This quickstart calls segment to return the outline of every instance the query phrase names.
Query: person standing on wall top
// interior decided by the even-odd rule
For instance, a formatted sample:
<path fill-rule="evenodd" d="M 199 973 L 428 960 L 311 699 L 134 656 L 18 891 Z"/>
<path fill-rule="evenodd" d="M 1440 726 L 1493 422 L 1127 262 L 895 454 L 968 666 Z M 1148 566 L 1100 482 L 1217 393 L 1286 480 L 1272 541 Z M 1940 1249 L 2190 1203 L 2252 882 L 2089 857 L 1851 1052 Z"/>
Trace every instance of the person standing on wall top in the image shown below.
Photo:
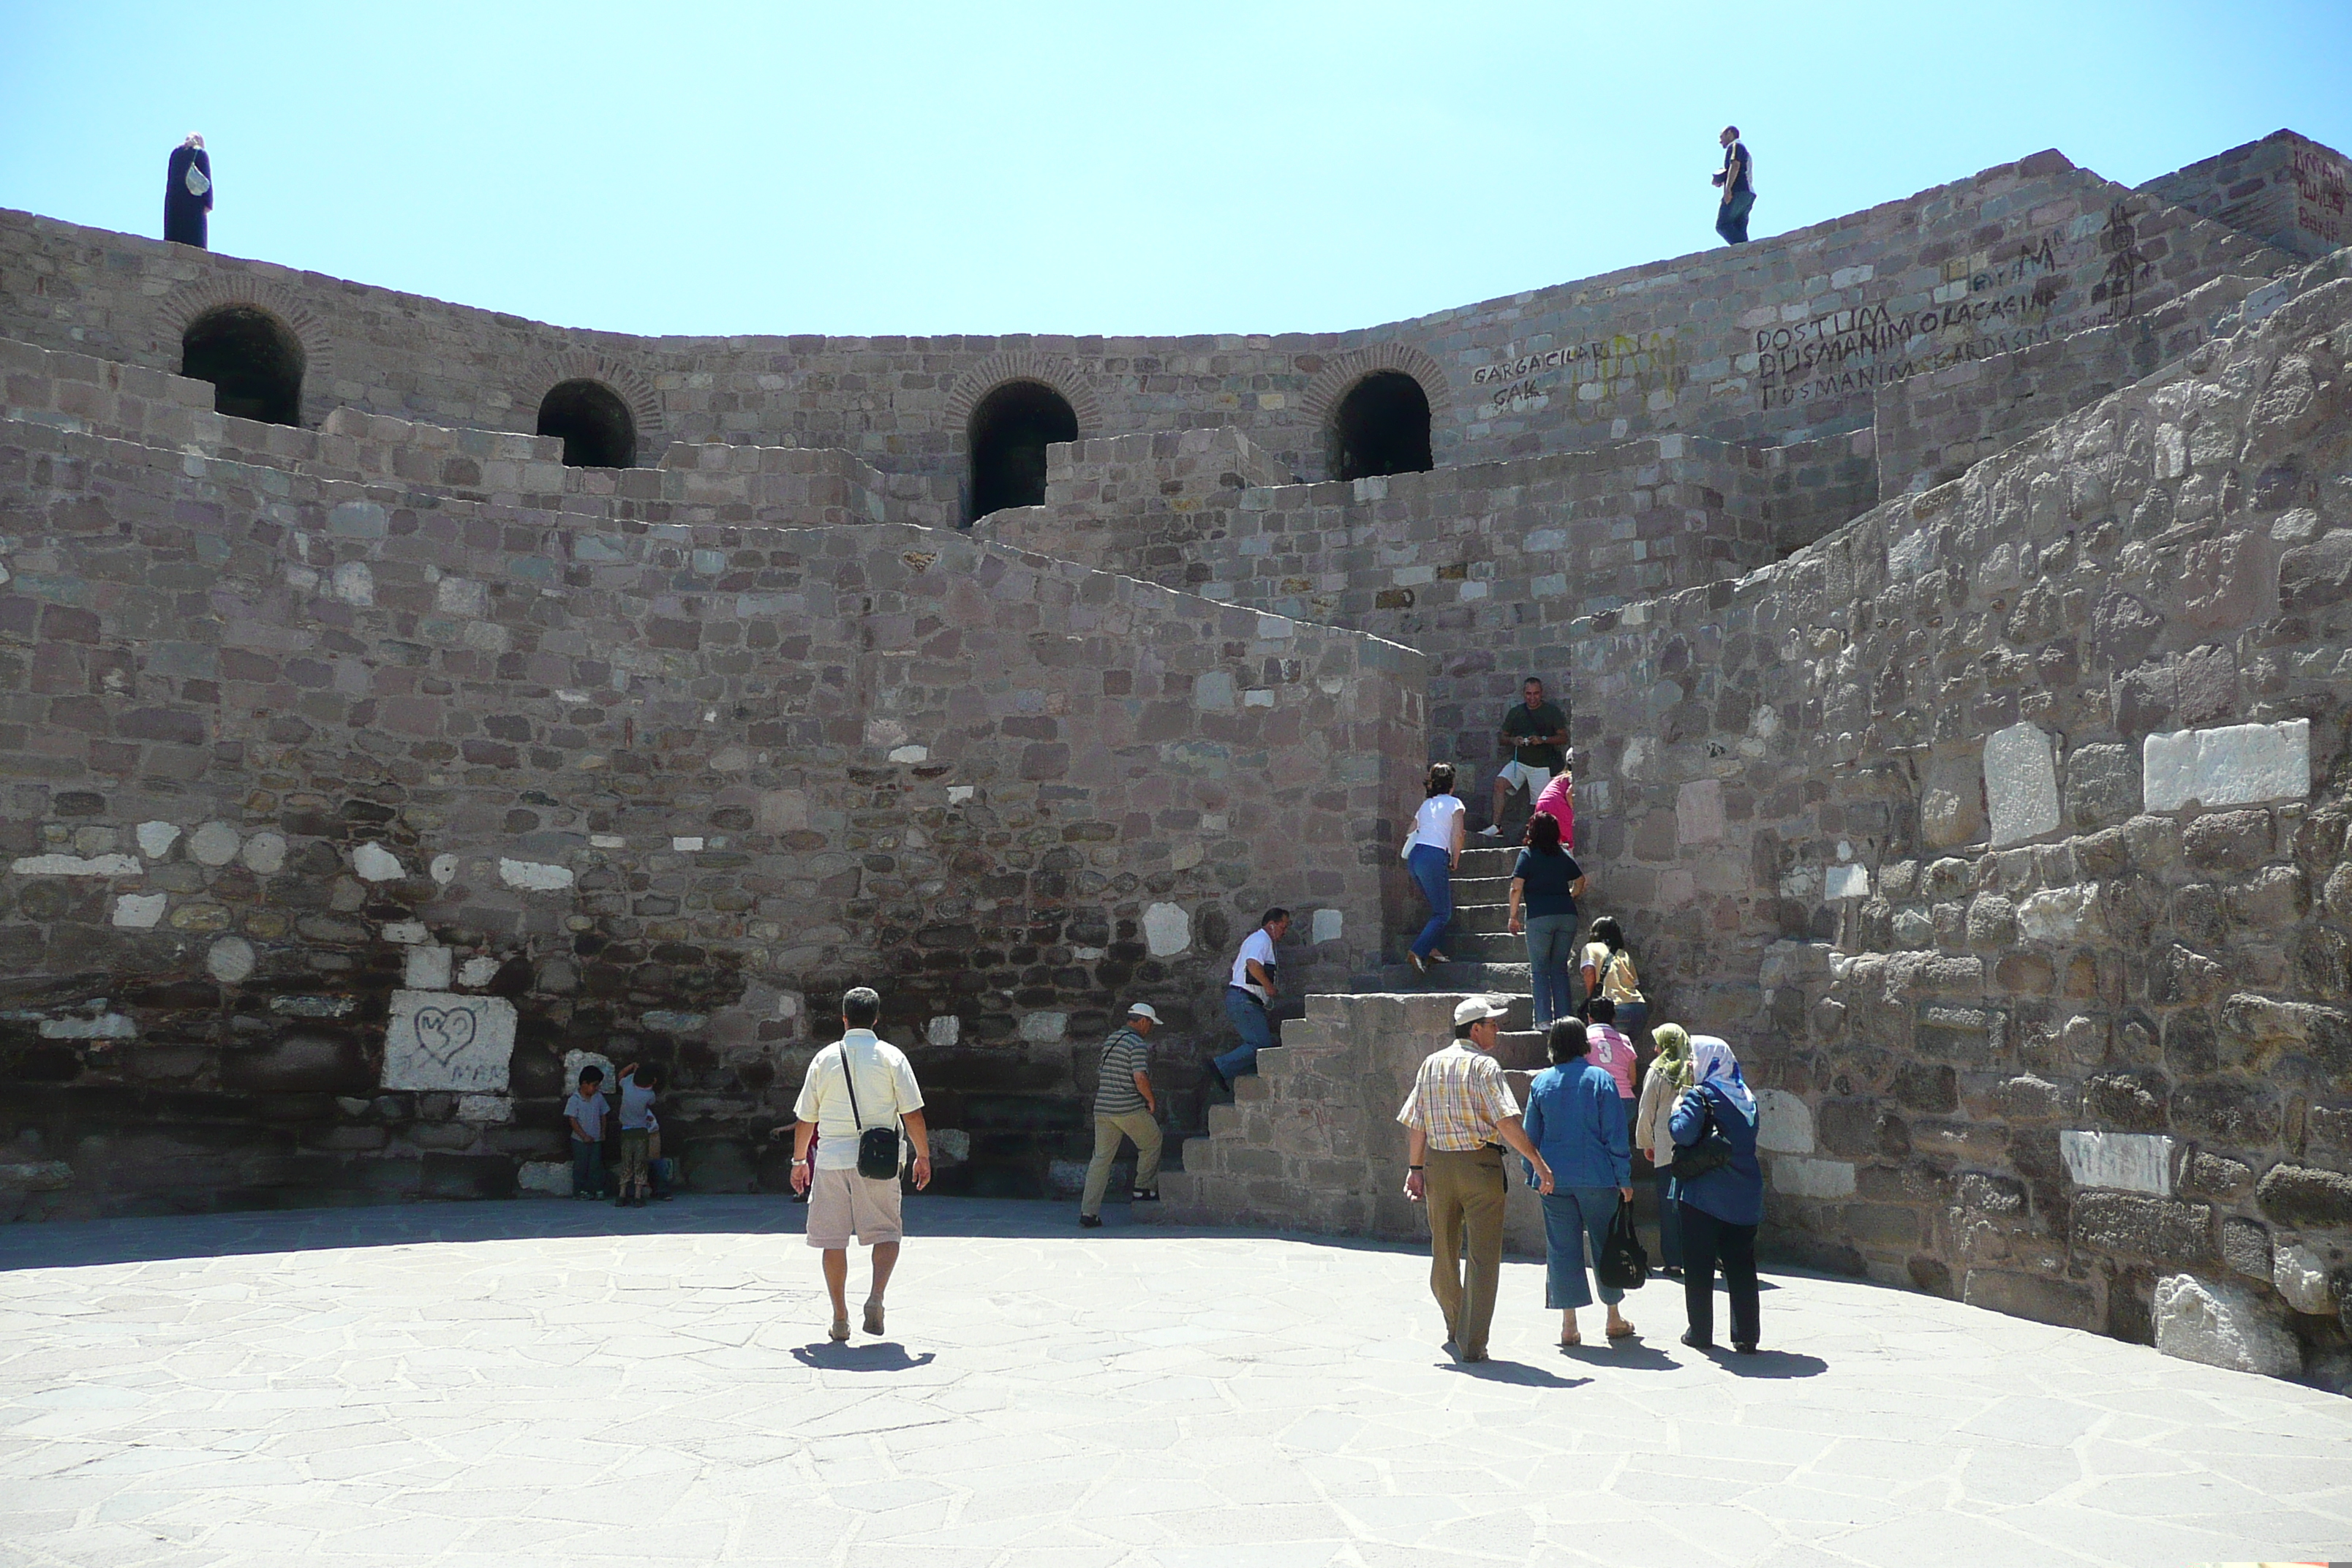
<path fill-rule="evenodd" d="M 1163 1140 L 1156 1118 L 1156 1095 L 1149 1074 L 1149 1049 L 1145 1037 L 1161 1020 L 1153 1006 L 1138 1001 L 1129 1007 L 1125 1025 L 1108 1037 L 1102 1049 L 1094 1112 L 1095 1142 L 1082 1194 L 1080 1225 L 1087 1229 L 1101 1226 L 1100 1210 L 1113 1163 L 1123 1138 L 1133 1140 L 1138 1152 L 1131 1201 L 1158 1202 L 1157 1180 Z"/>
<path fill-rule="evenodd" d="M 1226 1014 L 1243 1043 L 1212 1060 L 1208 1066 L 1221 1086 L 1230 1090 L 1235 1079 L 1255 1068 L 1257 1053 L 1275 1045 L 1269 1011 L 1278 989 L 1276 944 L 1288 929 L 1290 911 L 1277 907 L 1265 911 L 1258 928 L 1244 939 L 1234 961 L 1224 995 Z"/>
<path fill-rule="evenodd" d="M 173 151 L 168 162 L 163 239 L 201 248 L 207 248 L 208 214 L 215 203 L 208 155 L 201 134 L 190 133 L 182 145 Z"/>
<path fill-rule="evenodd" d="M 1727 244 L 1747 243 L 1748 217 L 1755 202 L 1751 156 L 1741 142 L 1738 126 L 1726 126 L 1718 138 L 1725 151 L 1723 168 L 1712 176 L 1712 183 L 1721 188 L 1716 230 Z"/>
<path fill-rule="evenodd" d="M 1521 1125 L 1520 1110 L 1493 1054 L 1504 1009 L 1484 996 L 1470 996 L 1454 1007 L 1453 1042 L 1424 1058 L 1397 1121 L 1408 1129 L 1408 1169 L 1403 1190 L 1409 1200 L 1427 1203 L 1433 1253 L 1431 1287 L 1446 1323 L 1446 1346 L 1465 1362 L 1484 1362 L 1498 1283 L 1506 1199 L 1502 1143 L 1528 1160 L 1538 1193 L 1553 1192 L 1553 1171 Z"/>
<path fill-rule="evenodd" d="M 1450 879 L 1462 854 L 1466 810 L 1454 792 L 1454 770 L 1449 763 L 1434 763 L 1426 771 L 1424 800 L 1420 804 L 1402 852 L 1411 876 L 1429 902 L 1432 914 L 1407 953 L 1415 969 L 1426 974 L 1429 962 L 1450 962 L 1439 947 L 1454 911 Z"/>
<path fill-rule="evenodd" d="M 1531 803 L 1538 799 L 1555 773 L 1564 767 L 1568 731 L 1566 714 L 1545 700 L 1543 681 L 1530 675 L 1523 683 L 1523 703 L 1512 706 L 1504 716 L 1499 741 L 1513 752 L 1496 778 L 1493 788 L 1494 806 L 1489 826 L 1480 831 L 1483 837 L 1499 837 L 1506 802 L 1513 792 L 1524 786 Z"/>

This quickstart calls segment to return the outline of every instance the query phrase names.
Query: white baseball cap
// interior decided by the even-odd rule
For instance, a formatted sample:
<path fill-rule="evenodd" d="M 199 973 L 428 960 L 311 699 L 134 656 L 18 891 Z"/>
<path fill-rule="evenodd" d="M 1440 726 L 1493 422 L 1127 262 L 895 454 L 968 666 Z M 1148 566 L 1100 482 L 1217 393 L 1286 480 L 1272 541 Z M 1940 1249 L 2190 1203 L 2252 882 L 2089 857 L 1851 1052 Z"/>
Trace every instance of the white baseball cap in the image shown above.
<path fill-rule="evenodd" d="M 1140 1017 L 1157 1025 L 1163 1021 L 1156 1011 L 1150 1005 L 1139 1002 L 1131 1005 L 1127 1010 L 1127 1016 L 1130 1017 Z"/>
<path fill-rule="evenodd" d="M 1487 997 L 1473 995 L 1457 1004 L 1454 1013 L 1454 1022 L 1456 1027 L 1486 1019 L 1503 1016 L 1508 1011 L 1507 1007 Z"/>

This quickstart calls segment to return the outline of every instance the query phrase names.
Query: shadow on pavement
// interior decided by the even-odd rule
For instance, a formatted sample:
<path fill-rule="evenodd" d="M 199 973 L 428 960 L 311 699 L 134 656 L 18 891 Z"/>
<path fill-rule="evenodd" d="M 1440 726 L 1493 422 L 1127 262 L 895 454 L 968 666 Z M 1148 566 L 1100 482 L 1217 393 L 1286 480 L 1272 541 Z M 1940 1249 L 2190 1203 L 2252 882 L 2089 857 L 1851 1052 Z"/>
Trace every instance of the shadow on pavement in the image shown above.
<path fill-rule="evenodd" d="M 1712 1356 L 1727 1371 L 1740 1377 L 1764 1379 L 1792 1379 L 1819 1375 L 1827 1370 L 1826 1361 L 1810 1354 L 1761 1349 L 1752 1355 L 1727 1354 L 1719 1350 Z"/>
<path fill-rule="evenodd" d="M 1595 1380 L 1588 1377 L 1564 1378 L 1538 1367 L 1510 1361 L 1490 1360 L 1481 1363 L 1452 1362 L 1441 1364 L 1440 1369 L 1483 1381 L 1525 1386 L 1564 1389 L 1588 1385 Z"/>
<path fill-rule="evenodd" d="M 1637 1339 L 1633 1342 L 1604 1346 L 1589 1342 L 1575 1347 L 1561 1347 L 1559 1353 L 1572 1362 L 1598 1366 L 1640 1370 L 1671 1370 L 1680 1364 L 1662 1351 Z"/>
<path fill-rule="evenodd" d="M 821 1341 L 792 1349 L 793 1359 L 812 1368 L 864 1373 L 904 1372 L 928 1365 L 936 1359 L 935 1352 L 928 1352 L 910 1356 L 903 1345 L 892 1341 L 875 1342 L 861 1345 Z"/>

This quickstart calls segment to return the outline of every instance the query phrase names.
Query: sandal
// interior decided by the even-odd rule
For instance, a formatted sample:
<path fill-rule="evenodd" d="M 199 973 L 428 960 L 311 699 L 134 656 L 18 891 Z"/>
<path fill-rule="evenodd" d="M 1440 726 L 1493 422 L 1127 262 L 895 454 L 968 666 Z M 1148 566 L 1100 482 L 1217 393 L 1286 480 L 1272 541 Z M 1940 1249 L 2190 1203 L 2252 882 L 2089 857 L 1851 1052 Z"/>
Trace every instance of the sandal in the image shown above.
<path fill-rule="evenodd" d="M 1580 1334 L 1573 1338 L 1563 1338 L 1558 1342 L 1560 1349 L 1564 1350 L 1580 1347 L 1583 1342 Z"/>
<path fill-rule="evenodd" d="M 1637 1328 L 1629 1321 L 1625 1321 L 1619 1327 L 1609 1328 L 1606 1331 L 1606 1336 L 1611 1342 L 1634 1337 L 1637 1332 Z"/>
<path fill-rule="evenodd" d="M 850 1338 L 851 1331 L 847 1318 L 844 1316 L 834 1321 L 828 1331 L 829 1339 L 836 1342 L 845 1342 Z"/>

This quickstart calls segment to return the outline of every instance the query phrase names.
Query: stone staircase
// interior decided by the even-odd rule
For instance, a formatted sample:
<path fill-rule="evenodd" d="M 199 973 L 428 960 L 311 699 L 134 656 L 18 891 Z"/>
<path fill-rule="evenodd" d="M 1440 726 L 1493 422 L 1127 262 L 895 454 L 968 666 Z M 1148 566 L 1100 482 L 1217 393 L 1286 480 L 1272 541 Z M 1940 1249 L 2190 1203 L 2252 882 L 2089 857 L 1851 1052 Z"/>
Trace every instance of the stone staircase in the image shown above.
<path fill-rule="evenodd" d="M 1518 852 L 1512 847 L 1466 848 L 1454 877 L 1456 916 L 1444 949 L 1454 962 L 1433 965 L 1426 977 L 1402 961 L 1384 964 L 1359 993 L 1308 995 L 1306 1016 L 1280 1025 L 1276 1047 L 1259 1053 L 1257 1073 L 1238 1081 L 1233 1101 L 1208 1106 L 1206 1135 L 1188 1138 L 1160 1178 L 1161 1204 L 1136 1207 L 1139 1221 L 1249 1226 L 1411 1242 L 1427 1237 L 1422 1209 L 1402 1195 L 1405 1135 L 1394 1120 L 1423 1058 L 1451 1038 L 1454 1005 L 1474 993 L 1506 999 L 1509 1007 L 1496 1053 L 1517 1095 L 1545 1061 L 1542 1037 L 1535 1029 L 1524 941 L 1507 931 L 1508 874 Z M 1505 1240 L 1515 1252 L 1542 1252 L 1540 1208 L 1518 1179 L 1514 1160 Z M 1412 932 L 1392 935 L 1391 948 L 1402 953 Z"/>

